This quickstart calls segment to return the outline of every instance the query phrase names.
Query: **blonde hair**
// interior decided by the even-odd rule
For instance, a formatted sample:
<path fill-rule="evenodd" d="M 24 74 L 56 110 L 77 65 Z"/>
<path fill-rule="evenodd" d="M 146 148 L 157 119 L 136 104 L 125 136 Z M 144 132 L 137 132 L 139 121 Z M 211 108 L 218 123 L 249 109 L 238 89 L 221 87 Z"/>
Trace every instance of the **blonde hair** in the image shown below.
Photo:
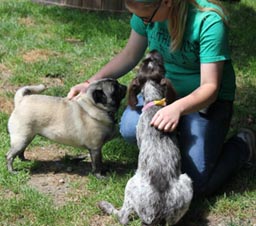
<path fill-rule="evenodd" d="M 172 0 L 168 19 L 169 21 L 168 29 L 172 40 L 171 45 L 170 47 L 172 51 L 176 51 L 177 50 L 181 47 L 185 30 L 186 26 L 187 19 L 188 13 L 189 3 L 193 4 L 198 10 L 203 11 L 213 11 L 219 14 L 225 23 L 227 24 L 227 20 L 225 16 L 226 12 L 224 8 L 221 4 L 219 0 L 207 0 L 219 7 L 217 8 L 208 8 L 200 6 L 196 1 L 197 0 Z M 142 2 L 139 4 L 143 4 L 145 9 L 156 7 L 156 6 L 161 1 L 156 1 L 152 2 Z M 128 10 L 132 9 L 136 7 L 138 3 L 136 0 L 126 0 L 126 6 Z"/>

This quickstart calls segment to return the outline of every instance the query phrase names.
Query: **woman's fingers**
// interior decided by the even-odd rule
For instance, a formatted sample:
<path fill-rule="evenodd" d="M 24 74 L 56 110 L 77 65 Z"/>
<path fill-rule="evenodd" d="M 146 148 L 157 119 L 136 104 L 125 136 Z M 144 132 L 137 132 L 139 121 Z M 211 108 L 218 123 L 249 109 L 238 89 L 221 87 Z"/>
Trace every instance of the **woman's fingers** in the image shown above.
<path fill-rule="evenodd" d="M 178 120 L 175 119 L 175 116 L 174 118 L 170 117 L 170 114 L 168 114 L 166 115 L 161 112 L 161 110 L 154 115 L 150 123 L 151 126 L 153 126 L 159 130 L 161 130 L 167 132 L 171 132 L 175 130 L 178 124 Z"/>

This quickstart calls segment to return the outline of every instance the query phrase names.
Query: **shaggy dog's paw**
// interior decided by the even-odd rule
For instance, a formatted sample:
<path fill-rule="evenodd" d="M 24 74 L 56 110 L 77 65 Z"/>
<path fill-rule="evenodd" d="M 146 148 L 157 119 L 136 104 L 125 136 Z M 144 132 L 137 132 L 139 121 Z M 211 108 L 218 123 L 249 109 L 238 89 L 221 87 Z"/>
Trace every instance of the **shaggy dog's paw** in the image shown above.
<path fill-rule="evenodd" d="M 104 212 L 110 215 L 110 213 L 111 215 L 113 211 L 114 209 L 114 208 L 112 204 L 106 201 L 102 201 L 98 202 L 98 207 Z"/>
<path fill-rule="evenodd" d="M 94 173 L 94 176 L 98 179 L 106 179 L 107 177 L 103 175 L 101 174 L 103 173 Z"/>

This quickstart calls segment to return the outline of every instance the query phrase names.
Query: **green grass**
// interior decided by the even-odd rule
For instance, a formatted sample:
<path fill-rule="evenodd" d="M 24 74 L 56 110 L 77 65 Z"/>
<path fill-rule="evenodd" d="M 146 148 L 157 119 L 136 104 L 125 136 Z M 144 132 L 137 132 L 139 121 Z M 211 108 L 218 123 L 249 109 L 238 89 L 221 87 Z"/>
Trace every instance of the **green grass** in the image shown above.
<path fill-rule="evenodd" d="M 119 137 L 108 143 L 104 147 L 103 153 L 105 162 L 111 166 L 112 170 L 107 180 L 98 180 L 88 173 L 79 179 L 66 182 L 74 192 L 71 200 L 60 206 L 56 205 L 52 197 L 33 188 L 28 183 L 33 169 L 43 169 L 37 161 L 27 162 L 15 161 L 15 167 L 21 170 L 17 175 L 11 175 L 7 172 L 5 162 L 5 154 L 9 147 L 9 138 L 6 128 L 15 89 L 23 85 L 39 83 L 45 83 L 50 87 L 45 93 L 64 97 L 72 86 L 88 78 L 98 70 L 125 46 L 129 33 L 129 14 L 117 14 L 97 12 L 90 12 L 36 4 L 28 0 L 0 0 L 0 111 L 0 225 L 118 225 L 114 218 L 104 216 L 97 207 L 97 201 L 104 199 L 111 201 L 119 208 L 122 203 L 125 184 L 133 174 L 136 167 L 138 151 L 135 147 L 126 143 Z M 231 133 L 242 127 L 253 127 L 256 131 L 256 100 L 255 96 L 256 80 L 256 41 L 256 2 L 252 0 L 242 0 L 238 4 L 224 3 L 230 12 L 231 25 L 230 42 L 234 64 L 237 75 L 237 92 L 234 117 L 232 122 Z M 192 203 L 191 208 L 187 216 L 186 226 L 193 225 L 199 226 L 206 225 L 209 220 L 209 225 L 238 226 L 251 226 L 256 223 L 256 169 L 241 171 L 221 190 L 221 194 L 212 198 L 199 200 Z M 42 138 L 36 138 L 29 147 L 29 151 L 39 147 L 51 147 L 52 143 Z M 63 150 L 71 155 L 81 154 L 81 150 L 69 147 L 58 145 L 58 149 Z M 120 80 L 127 85 L 135 72 L 131 72 Z M 75 167 L 67 158 L 60 162 L 65 165 Z M 135 217 L 131 224 L 135 226 L 140 225 L 139 220 Z M 124 106 L 119 111 L 120 116 Z"/>

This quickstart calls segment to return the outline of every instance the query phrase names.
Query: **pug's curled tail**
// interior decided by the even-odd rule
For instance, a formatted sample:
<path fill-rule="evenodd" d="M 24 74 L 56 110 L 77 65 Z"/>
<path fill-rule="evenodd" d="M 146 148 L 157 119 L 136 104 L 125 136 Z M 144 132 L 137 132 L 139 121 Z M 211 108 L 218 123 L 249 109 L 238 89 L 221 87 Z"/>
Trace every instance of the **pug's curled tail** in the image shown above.
<path fill-rule="evenodd" d="M 41 84 L 40 85 L 30 86 L 25 86 L 19 89 L 18 90 L 15 95 L 14 99 L 15 107 L 20 101 L 21 103 L 22 98 L 27 95 L 35 94 L 40 93 L 46 89 L 45 85 Z"/>

